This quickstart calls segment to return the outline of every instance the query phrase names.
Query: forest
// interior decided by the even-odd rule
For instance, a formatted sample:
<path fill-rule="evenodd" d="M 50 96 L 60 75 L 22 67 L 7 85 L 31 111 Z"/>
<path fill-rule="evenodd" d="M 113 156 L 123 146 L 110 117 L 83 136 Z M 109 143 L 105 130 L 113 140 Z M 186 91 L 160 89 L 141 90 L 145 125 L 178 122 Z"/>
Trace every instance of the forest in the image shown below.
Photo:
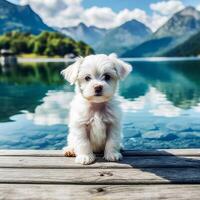
<path fill-rule="evenodd" d="M 76 56 L 85 56 L 94 53 L 93 49 L 88 45 L 82 41 L 78 41 L 78 42 L 60 33 L 54 32 L 48 32 L 44 31 L 38 35 L 34 35 L 29 33 L 25 33 L 21 32 L 13 31 L 0 36 L 0 49 L 9 49 L 13 51 L 14 53 L 18 55 L 23 54 L 33 54 L 47 56 L 58 56 L 62 57 L 68 54 L 73 54 Z"/>

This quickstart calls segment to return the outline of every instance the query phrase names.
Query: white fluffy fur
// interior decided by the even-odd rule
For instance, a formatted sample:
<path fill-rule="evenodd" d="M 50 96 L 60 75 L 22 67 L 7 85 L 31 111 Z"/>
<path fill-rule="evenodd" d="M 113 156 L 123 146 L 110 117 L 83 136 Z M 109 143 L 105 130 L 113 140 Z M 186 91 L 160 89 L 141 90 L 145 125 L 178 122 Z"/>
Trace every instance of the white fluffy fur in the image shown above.
<path fill-rule="evenodd" d="M 122 158 L 120 151 L 122 131 L 121 130 L 121 110 L 115 96 L 118 80 L 125 78 L 132 69 L 130 65 L 120 60 L 114 54 L 108 55 L 101 54 L 99 55 L 91 55 L 84 58 L 79 58 L 76 62 L 65 69 L 62 72 L 66 80 L 75 85 L 75 96 L 71 104 L 69 120 L 69 125 L 68 146 L 64 148 L 65 155 L 69 155 L 76 154 L 76 163 L 89 164 L 95 161 L 95 152 L 104 152 L 104 158 L 109 161 L 116 161 Z M 102 86 L 103 90 L 101 96 L 95 96 L 95 92 L 94 88 L 97 86 Z M 107 82 L 105 79 L 106 73 L 112 78 Z M 86 76 L 90 77 L 89 81 L 84 80 Z"/>

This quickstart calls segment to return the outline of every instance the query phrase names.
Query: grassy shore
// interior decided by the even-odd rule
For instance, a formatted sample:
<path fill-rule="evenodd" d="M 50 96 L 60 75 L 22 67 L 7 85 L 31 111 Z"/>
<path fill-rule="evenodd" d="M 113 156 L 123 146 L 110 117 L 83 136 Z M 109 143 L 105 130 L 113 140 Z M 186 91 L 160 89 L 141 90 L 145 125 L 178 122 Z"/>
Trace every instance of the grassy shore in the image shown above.
<path fill-rule="evenodd" d="M 32 53 L 30 54 L 21 54 L 17 57 L 22 58 L 63 58 L 59 56 L 51 56 L 49 57 L 44 55 L 40 55 Z"/>

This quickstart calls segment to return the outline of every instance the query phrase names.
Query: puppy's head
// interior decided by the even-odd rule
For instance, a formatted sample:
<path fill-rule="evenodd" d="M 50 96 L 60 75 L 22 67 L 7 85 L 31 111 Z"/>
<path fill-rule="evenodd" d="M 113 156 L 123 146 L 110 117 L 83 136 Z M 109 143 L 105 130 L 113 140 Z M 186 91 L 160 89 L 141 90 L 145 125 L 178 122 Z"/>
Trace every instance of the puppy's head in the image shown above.
<path fill-rule="evenodd" d="M 116 55 L 112 54 L 108 56 L 103 54 L 98 55 L 91 55 L 84 58 L 79 58 L 76 62 L 65 69 L 61 72 L 64 76 L 66 80 L 70 82 L 70 84 L 76 84 L 78 90 L 84 98 L 91 102 L 98 103 L 106 102 L 115 94 L 117 83 L 120 79 L 123 79 L 131 72 L 132 68 L 129 64 L 124 62 L 116 57 Z"/>

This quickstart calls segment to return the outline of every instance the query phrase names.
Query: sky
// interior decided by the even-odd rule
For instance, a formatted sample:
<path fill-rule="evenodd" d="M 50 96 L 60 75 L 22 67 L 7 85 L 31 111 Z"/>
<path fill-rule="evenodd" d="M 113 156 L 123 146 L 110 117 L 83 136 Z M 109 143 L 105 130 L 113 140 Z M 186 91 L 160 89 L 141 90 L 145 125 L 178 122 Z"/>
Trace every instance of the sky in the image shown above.
<path fill-rule="evenodd" d="M 44 22 L 50 26 L 59 27 L 64 27 L 75 26 L 82 22 L 89 26 L 92 25 L 102 28 L 113 28 L 122 24 L 130 20 L 135 19 L 143 23 L 154 31 L 166 22 L 174 13 L 179 11 L 188 6 L 193 6 L 200 10 L 200 0 L 8 0 L 11 2 L 17 4 L 24 5 L 29 4 L 36 13 L 40 15 Z"/>

